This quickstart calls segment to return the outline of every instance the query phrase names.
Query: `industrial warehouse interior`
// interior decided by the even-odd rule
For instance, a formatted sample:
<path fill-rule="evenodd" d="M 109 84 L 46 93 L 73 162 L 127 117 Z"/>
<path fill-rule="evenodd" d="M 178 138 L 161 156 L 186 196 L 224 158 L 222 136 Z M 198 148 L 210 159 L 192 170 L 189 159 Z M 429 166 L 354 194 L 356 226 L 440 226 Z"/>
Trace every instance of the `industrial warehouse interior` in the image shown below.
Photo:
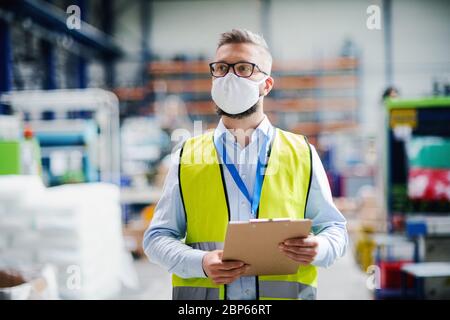
<path fill-rule="evenodd" d="M 284 288 L 300 288 L 294 299 L 343 300 L 449 300 L 450 292 L 450 2 L 446 0 L 315 0 L 4 0 L 0 2 L 0 300 L 136 300 L 293 298 Z M 279 161 L 280 171 L 245 180 L 246 167 L 226 164 L 226 136 L 240 150 L 239 137 L 230 132 L 259 115 L 258 128 L 242 152 L 251 154 L 252 139 L 265 135 L 262 125 L 267 125 L 273 141 L 263 144 L 268 150 L 255 151 L 258 167 L 262 155 Z M 278 226 L 290 219 L 310 223 L 306 233 L 277 239 L 275 231 L 258 238 L 242 231 L 240 240 L 230 239 L 232 227 L 258 225 L 253 218 Z M 234 269 L 256 267 L 260 257 L 274 260 L 279 254 L 280 265 L 274 261 L 268 271 L 218 277 L 211 259 L 231 268 L 231 260 L 244 261 Z M 204 145 L 226 165 L 192 165 L 183 163 L 189 151 L 201 156 Z M 315 248 L 306 262 L 298 254 L 276 251 L 280 240 L 284 248 L 292 237 Z M 256 251 L 243 252 L 251 262 L 228 253 L 255 244 Z M 284 263 L 296 266 L 289 275 L 271 272 Z M 268 171 L 275 160 L 263 166 Z M 267 242 L 266 251 L 257 246 Z M 249 59 L 233 58 L 248 54 Z"/>

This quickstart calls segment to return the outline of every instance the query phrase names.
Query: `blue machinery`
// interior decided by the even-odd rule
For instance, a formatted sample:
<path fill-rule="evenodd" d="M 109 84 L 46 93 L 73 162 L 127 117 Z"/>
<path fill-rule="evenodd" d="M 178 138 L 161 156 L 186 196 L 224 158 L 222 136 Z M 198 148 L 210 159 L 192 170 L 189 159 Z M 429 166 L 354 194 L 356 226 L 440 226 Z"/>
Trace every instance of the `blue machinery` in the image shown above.
<path fill-rule="evenodd" d="M 44 169 L 47 169 L 47 178 L 50 185 L 63 183 L 65 178 L 74 180 L 74 176 L 68 177 L 58 176 L 50 169 L 52 165 L 51 160 L 53 151 L 58 151 L 60 155 L 67 149 L 74 158 L 74 152 L 76 157 L 75 161 L 81 161 L 82 173 L 82 182 L 101 181 L 120 184 L 120 142 L 119 109 L 118 99 L 113 93 L 99 89 L 77 89 L 75 90 L 56 90 L 22 91 L 13 92 L 2 95 L 0 103 L 7 105 L 15 112 L 28 117 L 28 122 L 34 131 L 41 144 Z M 54 113 L 52 119 L 42 120 L 42 116 L 49 112 L 50 109 Z M 74 113 L 78 113 L 79 119 L 73 119 Z M 83 110 L 80 116 L 79 110 Z"/>

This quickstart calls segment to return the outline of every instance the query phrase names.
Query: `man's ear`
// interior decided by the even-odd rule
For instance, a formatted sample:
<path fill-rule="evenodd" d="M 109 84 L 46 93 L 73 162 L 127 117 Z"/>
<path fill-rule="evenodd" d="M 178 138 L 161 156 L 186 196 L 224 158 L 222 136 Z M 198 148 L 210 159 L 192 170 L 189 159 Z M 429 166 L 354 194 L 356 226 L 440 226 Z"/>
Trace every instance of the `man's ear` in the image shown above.
<path fill-rule="evenodd" d="M 274 83 L 274 79 L 270 76 L 265 80 L 264 84 L 263 93 L 264 96 L 268 95 L 268 93 L 272 90 Z"/>

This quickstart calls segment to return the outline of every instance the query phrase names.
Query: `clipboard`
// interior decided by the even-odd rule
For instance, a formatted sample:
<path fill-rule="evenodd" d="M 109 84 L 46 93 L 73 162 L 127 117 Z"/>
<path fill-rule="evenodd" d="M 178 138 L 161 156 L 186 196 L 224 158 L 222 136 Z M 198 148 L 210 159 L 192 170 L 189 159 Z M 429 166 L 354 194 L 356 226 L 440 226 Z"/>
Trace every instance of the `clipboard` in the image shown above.
<path fill-rule="evenodd" d="M 308 219 L 299 220 L 283 219 L 252 219 L 249 221 L 231 221 L 228 225 L 224 246 L 222 260 L 240 260 L 251 266 L 244 276 L 265 275 L 284 275 L 298 273 L 299 264 L 286 256 L 278 247 L 279 243 L 290 238 L 303 237 L 307 237 L 311 229 L 312 221 Z"/>

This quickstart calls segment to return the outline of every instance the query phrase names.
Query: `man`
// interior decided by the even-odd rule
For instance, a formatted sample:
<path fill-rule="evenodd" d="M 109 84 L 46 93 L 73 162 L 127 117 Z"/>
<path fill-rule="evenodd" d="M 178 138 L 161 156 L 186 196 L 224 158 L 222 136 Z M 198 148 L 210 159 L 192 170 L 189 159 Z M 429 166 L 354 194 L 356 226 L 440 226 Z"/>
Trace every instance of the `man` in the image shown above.
<path fill-rule="evenodd" d="M 344 254 L 347 243 L 346 221 L 334 205 L 325 172 L 316 151 L 303 136 L 293 134 L 273 127 L 263 112 L 263 101 L 274 85 L 274 79 L 270 76 L 272 60 L 268 47 L 263 38 L 249 31 L 235 29 L 222 35 L 217 48 L 214 62 L 210 64 L 212 79 L 212 97 L 222 118 L 214 132 L 188 139 L 176 155 L 177 163 L 173 163 L 167 176 L 163 192 L 151 224 L 144 237 L 144 248 L 147 256 L 173 273 L 173 299 L 315 299 L 317 289 L 317 266 L 327 267 Z M 278 246 L 285 255 L 299 264 L 298 273 L 293 275 L 265 276 L 242 276 L 249 266 L 239 261 L 222 261 L 222 249 L 228 220 L 248 220 L 253 218 L 276 218 L 311 219 L 313 223 L 312 234 L 306 238 L 287 239 Z"/>

